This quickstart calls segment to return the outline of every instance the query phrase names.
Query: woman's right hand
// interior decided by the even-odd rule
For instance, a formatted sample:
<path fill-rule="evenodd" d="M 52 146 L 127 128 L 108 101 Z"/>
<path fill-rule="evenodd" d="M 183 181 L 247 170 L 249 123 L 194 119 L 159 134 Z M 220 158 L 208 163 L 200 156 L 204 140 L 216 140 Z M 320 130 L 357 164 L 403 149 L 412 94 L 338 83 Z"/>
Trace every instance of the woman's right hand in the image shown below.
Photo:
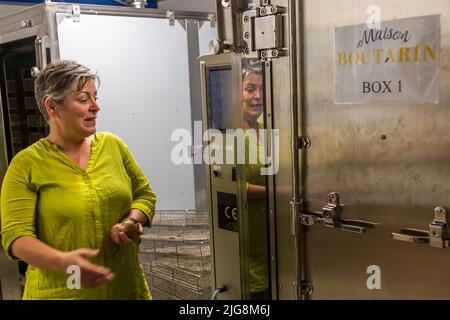
<path fill-rule="evenodd" d="M 78 266 L 80 270 L 81 282 L 81 286 L 87 288 L 93 288 L 107 281 L 111 281 L 113 279 L 114 275 L 110 269 L 93 263 L 88 260 L 89 258 L 93 258 L 97 256 L 100 250 L 96 249 L 81 248 L 79 249 L 63 253 L 62 262 L 65 273 L 70 265 Z"/>
<path fill-rule="evenodd" d="M 110 234 L 111 238 L 114 243 L 118 245 L 123 246 L 129 245 L 137 241 L 136 239 L 134 239 L 127 235 L 124 228 L 123 223 L 116 223 L 112 228 Z M 138 237 L 144 233 L 143 228 L 141 223 L 137 223 L 137 228 L 138 228 L 137 233 L 138 241 L 140 238 Z M 126 218 L 124 221 L 127 220 Z"/>

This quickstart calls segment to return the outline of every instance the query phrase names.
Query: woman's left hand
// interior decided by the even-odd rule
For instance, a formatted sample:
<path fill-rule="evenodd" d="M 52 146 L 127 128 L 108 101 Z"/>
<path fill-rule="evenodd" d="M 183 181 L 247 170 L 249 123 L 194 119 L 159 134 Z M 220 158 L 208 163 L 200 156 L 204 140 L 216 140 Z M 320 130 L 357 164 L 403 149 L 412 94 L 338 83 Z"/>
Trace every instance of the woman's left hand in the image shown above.
<path fill-rule="evenodd" d="M 111 230 L 111 238 L 113 242 L 119 245 L 123 246 L 128 245 L 136 241 L 134 239 L 129 237 L 125 232 L 121 223 L 118 223 L 113 226 Z M 144 234 L 142 225 L 139 222 L 139 235 L 140 235 Z"/>

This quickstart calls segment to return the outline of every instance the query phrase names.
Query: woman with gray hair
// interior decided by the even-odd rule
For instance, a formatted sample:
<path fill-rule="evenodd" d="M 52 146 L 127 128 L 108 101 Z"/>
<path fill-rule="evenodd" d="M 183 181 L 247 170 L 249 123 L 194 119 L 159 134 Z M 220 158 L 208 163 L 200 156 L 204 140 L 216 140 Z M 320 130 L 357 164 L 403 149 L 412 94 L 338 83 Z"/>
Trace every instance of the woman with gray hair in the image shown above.
<path fill-rule="evenodd" d="M 143 226 L 149 226 L 154 214 L 156 198 L 147 179 L 124 142 L 112 133 L 96 133 L 96 119 L 100 108 L 97 102 L 97 87 L 99 79 L 95 72 L 73 61 L 60 60 L 47 65 L 39 74 L 35 82 L 35 93 L 39 108 L 50 128 L 49 135 L 17 154 L 11 162 L 4 179 L 1 192 L 1 233 L 3 246 L 10 259 L 28 262 L 23 299 L 151 299 L 150 292 L 137 256 L 139 237 L 143 232 Z"/>

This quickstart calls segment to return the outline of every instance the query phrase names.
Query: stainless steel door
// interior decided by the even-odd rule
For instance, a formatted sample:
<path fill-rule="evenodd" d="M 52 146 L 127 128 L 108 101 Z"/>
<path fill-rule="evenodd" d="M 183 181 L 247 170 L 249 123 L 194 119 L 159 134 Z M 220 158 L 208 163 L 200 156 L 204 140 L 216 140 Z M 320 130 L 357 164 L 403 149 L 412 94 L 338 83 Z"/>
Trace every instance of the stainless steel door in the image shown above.
<path fill-rule="evenodd" d="M 216 288 L 223 288 L 218 298 L 262 300 L 270 298 L 270 271 L 268 254 L 269 248 L 267 197 L 267 187 L 268 176 L 263 174 L 266 162 L 267 137 L 265 127 L 264 92 L 264 69 L 261 63 L 254 60 L 242 59 L 241 54 L 229 54 L 202 57 L 202 76 L 204 116 L 205 142 L 204 156 L 209 194 L 208 199 L 212 248 L 214 284 Z"/>
<path fill-rule="evenodd" d="M 241 299 L 241 294 L 239 240 L 237 216 L 238 201 L 237 197 L 238 193 L 236 179 L 233 179 L 233 170 L 237 169 L 233 163 L 217 162 L 210 160 L 217 154 L 227 155 L 223 142 L 225 136 L 224 130 L 233 128 L 234 124 L 233 105 L 233 89 L 232 54 L 202 57 L 201 68 L 203 119 L 203 139 L 207 136 L 208 141 L 203 141 L 205 149 L 211 141 L 211 151 L 206 152 L 207 156 L 201 155 L 209 161 L 205 164 L 206 171 L 206 181 L 208 193 L 207 199 L 208 203 L 212 265 L 212 280 L 214 288 L 221 288 L 220 292 L 216 291 L 213 295 L 214 299 Z M 211 132 L 207 131 L 212 128 Z"/>
<path fill-rule="evenodd" d="M 367 0 L 306 0 L 302 2 L 303 54 L 303 104 L 299 119 L 301 130 L 311 141 L 311 147 L 304 154 L 304 164 L 300 169 L 300 176 L 304 183 L 302 191 L 305 213 L 316 211 L 332 213 L 335 208 L 328 198 L 330 192 L 338 193 L 340 201 L 340 220 L 351 219 L 376 222 L 374 228 L 362 233 L 348 232 L 341 228 L 327 228 L 323 223 L 304 227 L 303 241 L 304 284 L 310 284 L 313 290 L 307 296 L 312 299 L 450 299 L 450 278 L 445 275 L 450 266 L 450 252 L 448 248 L 436 248 L 427 243 L 411 243 L 393 240 L 392 234 L 403 228 L 414 228 L 428 231 L 433 220 L 434 209 L 439 206 L 450 206 L 450 134 L 450 3 L 446 0 L 381 0 L 377 1 Z M 382 21 L 441 14 L 440 77 L 440 99 L 438 104 L 405 102 L 335 104 L 335 28 L 366 23 L 368 17 L 367 10 L 373 4 L 378 5 Z M 419 241 L 423 238 L 403 236 L 404 240 Z"/>

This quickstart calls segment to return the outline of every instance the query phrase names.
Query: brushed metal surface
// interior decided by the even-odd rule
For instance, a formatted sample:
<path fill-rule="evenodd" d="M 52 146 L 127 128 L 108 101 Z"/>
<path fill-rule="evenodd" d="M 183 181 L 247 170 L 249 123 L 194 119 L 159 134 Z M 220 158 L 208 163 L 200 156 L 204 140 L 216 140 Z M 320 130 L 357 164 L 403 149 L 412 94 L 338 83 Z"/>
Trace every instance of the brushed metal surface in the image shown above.
<path fill-rule="evenodd" d="M 309 210 L 320 210 L 326 203 L 327 192 L 339 192 L 343 204 L 342 217 L 346 219 L 359 219 L 381 223 L 376 228 L 364 234 L 354 234 L 338 230 L 314 226 L 308 227 L 305 233 L 306 263 L 306 278 L 311 281 L 314 289 L 311 299 L 450 299 L 450 280 L 446 275 L 450 262 L 448 249 L 438 249 L 422 244 L 412 244 L 391 239 L 391 233 L 407 227 L 411 228 L 426 229 L 433 218 L 433 209 L 437 206 L 450 206 L 450 137 L 448 133 L 450 128 L 450 13 L 448 0 L 413 1 L 399 0 L 394 1 L 348 0 L 337 1 L 323 0 L 304 0 L 303 5 L 304 24 L 303 61 L 304 67 L 305 133 L 311 140 L 311 147 L 306 153 L 305 196 Z M 409 103 L 334 105 L 334 27 L 365 23 L 368 16 L 366 10 L 373 3 L 381 8 L 382 21 L 435 14 L 441 14 L 440 97 L 440 104 L 413 104 Z M 369 290 L 366 284 L 368 277 L 367 268 L 371 265 L 378 265 L 381 270 L 381 290 Z"/>
<path fill-rule="evenodd" d="M 277 241 L 277 278 L 278 299 L 286 300 L 297 299 L 297 285 L 299 277 L 298 273 L 297 244 L 297 238 L 291 234 L 291 208 L 290 203 L 293 198 L 293 173 L 292 175 L 293 161 L 291 156 L 292 130 L 292 108 L 293 104 L 291 86 L 291 76 L 292 68 L 289 55 L 272 60 L 272 87 L 273 128 L 279 130 L 279 172 L 274 176 L 275 192 L 276 192 L 275 203 L 276 212 L 275 213 Z M 291 43 L 289 35 L 291 21 L 287 9 L 283 16 L 283 46 L 288 54 Z M 289 5 L 289 1 L 283 0 L 271 1 L 271 4 L 288 9 Z"/>

